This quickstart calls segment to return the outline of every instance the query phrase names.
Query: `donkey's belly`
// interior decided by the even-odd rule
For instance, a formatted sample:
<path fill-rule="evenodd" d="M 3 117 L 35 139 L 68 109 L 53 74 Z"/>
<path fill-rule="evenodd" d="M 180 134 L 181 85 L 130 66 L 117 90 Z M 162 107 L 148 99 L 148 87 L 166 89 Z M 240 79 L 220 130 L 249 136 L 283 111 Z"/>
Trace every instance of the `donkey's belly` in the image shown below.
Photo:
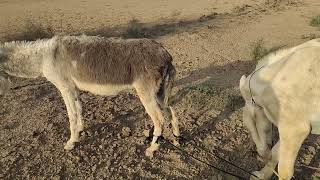
<path fill-rule="evenodd" d="M 74 79 L 74 81 L 77 87 L 81 90 L 90 92 L 97 95 L 109 96 L 112 95 L 117 95 L 119 92 L 131 89 L 133 88 L 132 85 L 106 84 L 101 84 L 91 83 L 79 81 Z"/>

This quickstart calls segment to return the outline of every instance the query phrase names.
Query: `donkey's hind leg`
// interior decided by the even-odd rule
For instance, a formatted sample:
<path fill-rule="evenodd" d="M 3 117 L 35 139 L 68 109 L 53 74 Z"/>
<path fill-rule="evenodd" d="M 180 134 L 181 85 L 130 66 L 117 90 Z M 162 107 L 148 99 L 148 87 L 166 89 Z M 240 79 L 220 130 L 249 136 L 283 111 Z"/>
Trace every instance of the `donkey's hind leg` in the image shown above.
<path fill-rule="evenodd" d="M 171 118 L 172 130 L 175 137 L 180 137 L 179 122 L 177 117 L 176 114 L 175 110 L 170 106 L 169 107 L 169 108 L 171 112 Z"/>
<path fill-rule="evenodd" d="M 160 106 L 167 117 L 171 118 L 172 131 L 175 138 L 176 138 L 174 143 L 177 145 L 181 142 L 178 142 L 181 140 L 179 126 L 179 122 L 175 111 L 173 107 L 165 105 L 161 100 L 161 99 L 158 98 L 157 101 Z"/>
<path fill-rule="evenodd" d="M 179 123 L 178 118 L 177 118 L 175 110 L 174 111 L 173 107 L 169 106 L 169 98 L 171 94 L 173 81 L 169 76 L 167 76 L 160 85 L 160 87 L 157 93 L 157 101 L 160 106 L 167 117 L 171 118 L 171 120 L 172 130 L 174 135 L 178 140 L 178 142 L 180 138 Z"/>
<path fill-rule="evenodd" d="M 143 85 L 136 85 L 135 87 L 138 95 L 146 111 L 152 119 L 154 126 L 153 138 L 150 146 L 146 151 L 146 156 L 153 157 L 153 152 L 154 152 L 159 149 L 158 138 L 162 133 L 162 127 L 164 122 L 164 118 L 162 114 L 161 110 L 157 102 L 156 95 L 156 91 L 151 89 L 154 89 L 150 87 L 143 87 Z"/>

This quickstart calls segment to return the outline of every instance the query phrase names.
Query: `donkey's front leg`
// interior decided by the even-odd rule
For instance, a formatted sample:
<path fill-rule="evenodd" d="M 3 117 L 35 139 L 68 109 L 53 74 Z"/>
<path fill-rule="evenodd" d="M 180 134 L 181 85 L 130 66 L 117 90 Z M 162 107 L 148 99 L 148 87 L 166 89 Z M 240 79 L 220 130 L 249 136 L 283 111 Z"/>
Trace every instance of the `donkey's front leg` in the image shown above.
<path fill-rule="evenodd" d="M 78 93 L 76 89 L 72 87 L 67 87 L 69 88 L 64 87 L 60 88 L 58 87 L 62 95 L 64 102 L 65 102 L 68 114 L 70 126 L 70 134 L 71 132 L 70 139 L 69 139 L 64 147 L 64 149 L 69 150 L 73 149 L 75 142 L 79 142 L 79 135 L 82 130 L 83 130 L 83 126 L 81 114 L 81 105 L 78 98 Z"/>
<path fill-rule="evenodd" d="M 296 158 L 298 154 L 298 152 L 303 142 L 310 132 L 310 125 L 305 121 L 301 120 L 301 121 L 295 119 L 291 120 L 293 122 L 285 121 L 281 119 L 278 129 L 279 129 L 280 142 L 279 155 L 279 163 L 278 167 L 279 179 L 281 178 L 285 180 L 290 180 L 292 177 L 294 173 L 294 166 Z"/>

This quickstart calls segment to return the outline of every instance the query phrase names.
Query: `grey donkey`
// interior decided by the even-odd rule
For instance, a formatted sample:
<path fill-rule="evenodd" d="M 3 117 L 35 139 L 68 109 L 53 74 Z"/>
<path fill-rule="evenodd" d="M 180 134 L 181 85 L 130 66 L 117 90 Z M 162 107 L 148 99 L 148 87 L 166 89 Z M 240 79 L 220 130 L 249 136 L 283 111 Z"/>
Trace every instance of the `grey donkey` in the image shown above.
<path fill-rule="evenodd" d="M 115 95 L 120 92 L 129 89 L 135 89 L 146 111 L 152 119 L 154 125 L 153 138 L 150 146 L 146 151 L 146 155 L 152 157 L 154 152 L 159 148 L 158 137 L 161 136 L 164 119 L 163 112 L 169 115 L 173 129 L 173 133 L 176 137 L 180 136 L 177 117 L 174 110 L 168 103 L 176 71 L 172 63 L 172 57 L 161 44 L 149 39 L 129 39 L 125 40 L 120 38 L 105 38 L 97 36 L 90 36 L 83 35 L 79 36 L 55 36 L 50 39 L 41 39 L 29 42 L 25 41 L 0 43 L 0 93 L 2 94 L 9 90 L 10 84 L 10 76 L 29 78 L 45 77 L 49 81 L 54 84 L 60 92 L 65 103 L 69 119 L 71 136 L 64 147 L 68 151 L 74 148 L 75 142 L 79 142 L 79 134 L 83 129 L 82 112 L 81 104 L 78 97 L 79 90 L 87 91 L 99 95 Z"/>

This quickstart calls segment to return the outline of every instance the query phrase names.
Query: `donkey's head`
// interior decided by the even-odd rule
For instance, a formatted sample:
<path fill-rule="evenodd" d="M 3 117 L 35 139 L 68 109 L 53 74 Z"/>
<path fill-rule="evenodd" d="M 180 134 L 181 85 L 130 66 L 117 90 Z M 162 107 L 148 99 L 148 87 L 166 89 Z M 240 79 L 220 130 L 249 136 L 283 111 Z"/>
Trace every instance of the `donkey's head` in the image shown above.
<path fill-rule="evenodd" d="M 4 52 L 1 48 L 0 46 L 0 95 L 2 95 L 6 93 L 10 88 L 11 80 L 10 82 L 9 77 L 7 73 L 5 73 L 3 67 L 3 62 L 4 64 L 6 60 L 6 56 Z"/>
<path fill-rule="evenodd" d="M 262 108 L 252 103 L 252 99 L 248 85 L 248 80 L 246 76 L 242 76 L 240 80 L 239 86 L 241 94 L 245 101 L 245 105 L 243 109 L 243 122 L 245 126 L 249 131 L 254 142 L 257 148 L 257 151 L 260 157 L 264 160 L 269 160 L 271 153 L 271 152 L 268 146 L 267 132 L 270 128 L 271 126 L 270 122 L 268 122 L 266 117 Z"/>

